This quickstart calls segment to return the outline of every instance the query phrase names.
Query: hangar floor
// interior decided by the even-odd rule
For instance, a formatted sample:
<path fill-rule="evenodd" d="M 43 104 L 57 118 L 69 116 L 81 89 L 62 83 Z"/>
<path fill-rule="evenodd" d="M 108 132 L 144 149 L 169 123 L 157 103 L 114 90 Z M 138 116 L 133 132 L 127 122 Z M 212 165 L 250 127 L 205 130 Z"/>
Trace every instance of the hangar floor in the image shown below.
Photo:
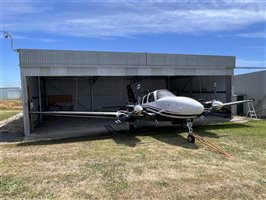
<path fill-rule="evenodd" d="M 30 136 L 25 139 L 27 140 L 31 140 L 54 139 L 65 138 L 86 136 L 90 136 L 112 134 L 118 134 L 124 132 L 128 130 L 127 126 L 124 124 L 116 124 L 114 119 L 107 119 L 103 118 L 99 119 L 87 118 L 60 117 L 59 117 L 46 117 L 40 125 L 37 126 Z M 204 119 L 198 119 L 194 120 L 194 126 L 205 124 L 210 124 L 222 122 L 226 122 L 231 120 L 230 118 L 226 118 L 214 116 L 211 116 Z M 137 128 L 142 127 L 141 129 L 147 129 L 151 128 L 151 132 L 153 127 L 155 127 L 154 123 L 150 121 L 146 121 L 142 122 L 137 122 L 133 125 L 137 127 Z M 160 122 L 160 124 L 156 126 L 156 131 L 158 127 L 162 128 L 172 126 L 172 127 L 177 126 L 172 124 L 169 122 Z"/>
<path fill-rule="evenodd" d="M 108 133 L 108 130 L 104 127 L 109 126 L 113 126 L 117 124 L 115 124 L 113 119 L 102 119 L 84 118 L 62 117 L 46 117 L 41 124 L 37 126 L 28 139 L 45 139 L 50 138 L 48 139 L 64 138 L 80 136 L 90 136 L 104 134 Z M 121 126 L 119 130 L 123 130 Z"/>

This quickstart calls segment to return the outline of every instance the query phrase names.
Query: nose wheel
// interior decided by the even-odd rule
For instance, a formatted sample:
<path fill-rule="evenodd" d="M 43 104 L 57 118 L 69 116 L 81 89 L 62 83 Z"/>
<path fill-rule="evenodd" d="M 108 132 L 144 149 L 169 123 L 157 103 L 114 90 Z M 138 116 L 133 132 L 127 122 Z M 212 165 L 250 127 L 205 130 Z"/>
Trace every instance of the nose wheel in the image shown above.
<path fill-rule="evenodd" d="M 187 140 L 189 143 L 195 143 L 195 136 L 193 135 L 193 131 L 192 127 L 193 125 L 192 121 L 189 120 L 185 125 L 188 129 L 188 133 Z"/>
<path fill-rule="evenodd" d="M 187 141 L 190 143 L 195 143 L 195 136 L 194 136 L 191 134 L 190 133 L 187 137 Z"/>

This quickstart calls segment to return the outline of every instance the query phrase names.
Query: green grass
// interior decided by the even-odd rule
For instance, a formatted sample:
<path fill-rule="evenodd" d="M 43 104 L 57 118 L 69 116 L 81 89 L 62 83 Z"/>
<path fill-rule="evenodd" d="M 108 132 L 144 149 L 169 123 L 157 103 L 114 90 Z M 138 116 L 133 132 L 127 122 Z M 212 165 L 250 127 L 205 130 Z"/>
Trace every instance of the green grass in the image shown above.
<path fill-rule="evenodd" d="M 187 143 L 185 130 L 170 128 L 166 130 L 162 129 L 144 132 L 140 131 L 133 135 L 90 137 L 60 140 L 22 143 L 0 144 L 1 159 L 1 173 L 0 198 L 5 199 L 266 199 L 266 120 L 260 120 L 242 124 L 236 123 L 227 123 L 214 125 L 195 127 L 195 132 L 200 135 L 223 148 L 234 156 L 234 159 L 229 159 L 212 151 L 199 142 L 192 144 Z"/>
<path fill-rule="evenodd" d="M 22 111 L 18 110 L 0 110 L 0 121 L 2 121 L 11 117 L 19 113 L 20 112 Z"/>

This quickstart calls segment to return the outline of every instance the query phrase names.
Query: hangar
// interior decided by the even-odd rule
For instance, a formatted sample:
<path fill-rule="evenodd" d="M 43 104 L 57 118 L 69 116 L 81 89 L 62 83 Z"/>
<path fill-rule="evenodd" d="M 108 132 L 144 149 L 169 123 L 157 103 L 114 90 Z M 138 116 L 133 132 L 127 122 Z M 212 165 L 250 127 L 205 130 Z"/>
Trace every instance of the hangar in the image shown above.
<path fill-rule="evenodd" d="M 37 134 L 39 129 L 49 128 L 53 124 L 39 115 L 31 115 L 28 111 L 63 110 L 88 111 L 115 111 L 121 106 L 127 104 L 127 93 L 126 86 L 130 84 L 134 90 L 136 82 L 142 84 L 141 92 L 143 96 L 149 90 L 167 88 L 177 95 L 192 97 L 196 99 L 211 100 L 215 98 L 214 91 L 214 83 L 216 83 L 217 96 L 220 101 L 231 101 L 231 92 L 233 71 L 235 67 L 235 56 L 195 55 L 171 54 L 152 53 L 114 52 L 78 51 L 54 50 L 19 49 L 19 62 L 21 73 L 21 79 L 25 136 L 29 136 L 33 133 Z M 62 119 L 61 123 L 61 127 L 54 126 L 59 129 L 69 122 L 69 119 Z M 78 123 L 71 131 L 80 130 Z"/>

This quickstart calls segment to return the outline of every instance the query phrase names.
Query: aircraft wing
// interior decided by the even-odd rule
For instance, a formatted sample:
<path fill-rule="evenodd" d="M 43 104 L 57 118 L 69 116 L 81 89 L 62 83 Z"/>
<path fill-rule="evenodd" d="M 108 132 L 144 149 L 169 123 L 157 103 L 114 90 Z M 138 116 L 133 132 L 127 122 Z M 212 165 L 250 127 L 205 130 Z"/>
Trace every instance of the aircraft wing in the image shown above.
<path fill-rule="evenodd" d="M 227 106 L 229 106 L 239 104 L 251 102 L 256 101 L 253 99 L 251 100 L 247 100 L 239 101 L 224 103 L 223 102 L 222 107 Z"/>
<path fill-rule="evenodd" d="M 81 117 L 92 117 L 111 118 L 115 118 L 117 117 L 119 113 L 117 112 L 97 112 L 79 111 L 44 111 L 42 112 L 38 111 L 35 111 L 31 112 L 28 113 L 32 114 L 41 114 L 45 115 L 58 116 Z"/>
<path fill-rule="evenodd" d="M 224 103 L 217 101 L 213 101 L 212 103 L 212 107 L 215 109 L 221 109 L 222 107 L 229 106 L 233 105 L 246 103 L 255 101 L 255 99 L 252 99 L 248 100 L 236 101 L 232 102 Z"/>

